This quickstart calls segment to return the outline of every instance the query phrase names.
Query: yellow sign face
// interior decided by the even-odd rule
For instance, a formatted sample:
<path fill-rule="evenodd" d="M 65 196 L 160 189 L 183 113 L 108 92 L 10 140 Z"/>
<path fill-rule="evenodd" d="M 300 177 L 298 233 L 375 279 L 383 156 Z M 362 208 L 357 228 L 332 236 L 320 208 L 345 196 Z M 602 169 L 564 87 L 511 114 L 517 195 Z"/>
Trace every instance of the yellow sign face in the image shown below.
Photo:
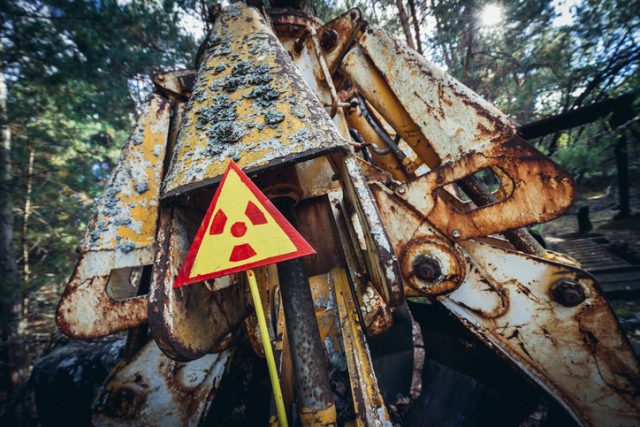
<path fill-rule="evenodd" d="M 312 248 L 250 180 L 235 163 L 231 161 L 192 244 L 182 267 L 173 287 L 177 287 L 237 272 L 314 253 Z"/>

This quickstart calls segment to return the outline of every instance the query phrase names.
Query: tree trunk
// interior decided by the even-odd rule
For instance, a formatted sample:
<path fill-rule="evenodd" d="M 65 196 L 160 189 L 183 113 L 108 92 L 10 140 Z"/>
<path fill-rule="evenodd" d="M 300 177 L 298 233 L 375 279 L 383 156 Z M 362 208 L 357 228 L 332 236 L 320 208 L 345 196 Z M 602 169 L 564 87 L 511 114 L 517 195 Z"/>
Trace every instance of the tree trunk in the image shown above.
<path fill-rule="evenodd" d="M 408 0 L 410 10 L 412 17 L 413 24 L 415 36 L 416 44 L 417 51 L 421 54 L 423 53 L 418 18 L 415 5 L 415 0 Z"/>
<path fill-rule="evenodd" d="M 35 150 L 33 145 L 29 145 L 28 150 L 29 156 L 27 170 L 27 176 L 25 200 L 24 207 L 21 242 L 22 246 L 22 262 L 23 266 L 22 277 L 25 287 L 28 287 L 30 279 L 30 267 L 29 246 L 27 236 L 31 211 L 31 206 L 33 183 L 33 172 L 35 156 Z"/>
<path fill-rule="evenodd" d="M 626 129 L 622 129 L 614 148 L 616 161 L 617 171 L 618 190 L 620 211 L 616 217 L 619 218 L 626 218 L 631 215 L 629 189 L 630 184 L 629 179 Z"/>
<path fill-rule="evenodd" d="M 415 47 L 410 29 L 410 26 L 408 18 L 404 8 L 402 0 L 396 0 L 397 7 L 398 9 L 399 17 L 403 30 L 407 44 L 409 47 L 415 50 Z"/>
<path fill-rule="evenodd" d="M 7 98 L 7 89 L 4 77 L 4 70 L 0 68 L 0 299 L 0 318 L 1 326 L 0 359 L 0 399 L 5 400 L 23 383 L 28 372 L 27 356 L 24 345 L 17 329 L 19 320 L 22 314 L 21 279 L 16 259 L 13 241 L 14 231 L 14 219 L 12 195 L 15 191 L 12 174 L 11 145 L 11 136 L 8 121 L 6 102 Z"/>

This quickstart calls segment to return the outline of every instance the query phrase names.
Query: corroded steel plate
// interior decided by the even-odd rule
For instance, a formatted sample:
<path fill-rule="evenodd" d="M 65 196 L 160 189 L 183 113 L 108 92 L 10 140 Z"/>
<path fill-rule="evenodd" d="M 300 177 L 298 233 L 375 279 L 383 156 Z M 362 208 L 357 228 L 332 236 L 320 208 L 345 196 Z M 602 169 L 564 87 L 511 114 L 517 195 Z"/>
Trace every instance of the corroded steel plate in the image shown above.
<path fill-rule="evenodd" d="M 192 189 L 216 183 L 224 172 L 228 159 L 232 159 L 245 171 L 253 172 L 276 165 L 308 159 L 346 146 L 323 107 L 307 85 L 280 42 L 256 9 L 240 5 L 234 5 L 225 9 L 217 19 L 212 33 L 206 43 L 206 48 L 187 112 L 181 125 L 176 147 L 164 185 L 162 198 L 171 197 Z"/>

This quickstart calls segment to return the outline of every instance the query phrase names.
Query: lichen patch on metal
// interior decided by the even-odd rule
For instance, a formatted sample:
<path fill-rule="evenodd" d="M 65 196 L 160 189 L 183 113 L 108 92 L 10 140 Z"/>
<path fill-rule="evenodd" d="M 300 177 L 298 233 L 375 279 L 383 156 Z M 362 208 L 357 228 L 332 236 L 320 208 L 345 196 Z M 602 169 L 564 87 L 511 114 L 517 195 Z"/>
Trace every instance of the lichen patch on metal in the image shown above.
<path fill-rule="evenodd" d="M 112 250 L 117 250 L 125 254 L 137 249 L 150 247 L 154 243 L 157 226 L 160 181 L 162 177 L 164 157 L 166 147 L 170 113 L 169 103 L 155 94 L 149 103 L 146 112 L 142 114 L 128 143 L 125 147 L 113 174 L 97 203 L 96 213 L 88 226 L 86 234 L 81 244 L 81 252 Z"/>
<path fill-rule="evenodd" d="M 306 84 L 283 47 L 256 9 L 240 5 L 232 5 L 224 10 L 216 21 L 205 51 L 187 112 L 182 122 L 172 160 L 163 186 L 163 197 L 178 193 L 186 187 L 193 188 L 210 184 L 222 175 L 228 159 L 232 159 L 244 169 L 252 169 L 269 164 L 277 160 L 290 160 L 325 150 L 330 151 L 346 146 L 321 104 Z"/>

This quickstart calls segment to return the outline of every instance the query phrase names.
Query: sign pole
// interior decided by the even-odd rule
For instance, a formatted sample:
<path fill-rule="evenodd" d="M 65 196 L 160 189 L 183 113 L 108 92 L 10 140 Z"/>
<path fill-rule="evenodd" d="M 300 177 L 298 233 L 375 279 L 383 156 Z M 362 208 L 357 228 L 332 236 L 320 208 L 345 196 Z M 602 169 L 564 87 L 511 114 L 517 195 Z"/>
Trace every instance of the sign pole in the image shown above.
<path fill-rule="evenodd" d="M 246 273 L 255 309 L 262 343 L 266 359 L 276 406 L 280 427 L 288 427 L 286 412 L 281 389 L 269 334 L 264 313 L 258 288 L 255 276 L 253 270 L 249 269 Z"/>

